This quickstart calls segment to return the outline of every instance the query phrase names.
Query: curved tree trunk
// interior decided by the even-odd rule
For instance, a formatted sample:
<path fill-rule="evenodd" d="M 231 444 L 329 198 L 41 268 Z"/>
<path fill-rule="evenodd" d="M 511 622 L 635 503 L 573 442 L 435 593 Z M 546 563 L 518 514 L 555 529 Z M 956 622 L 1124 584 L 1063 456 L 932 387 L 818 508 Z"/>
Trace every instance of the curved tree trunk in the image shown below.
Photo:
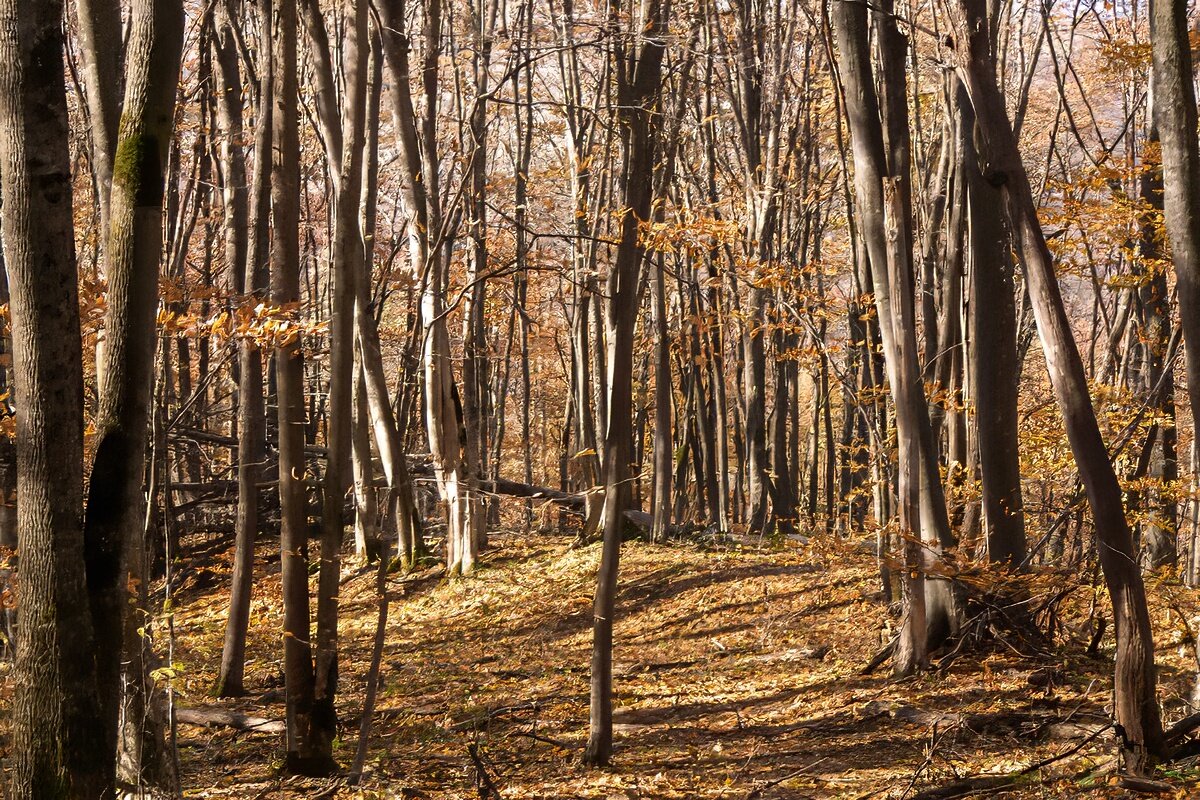
<path fill-rule="evenodd" d="M 133 4 L 127 60 L 128 81 L 114 164 L 106 251 L 108 280 L 95 457 L 92 467 L 85 521 L 89 591 L 92 601 L 93 623 L 98 640 L 124 643 L 104 650 L 97 666 L 104 736 L 116 736 L 119 716 L 123 715 L 121 738 L 124 748 L 133 748 L 123 759 L 128 778 L 136 781 L 155 755 L 139 752 L 145 736 L 142 727 L 153 715 L 148 712 L 148 642 L 136 632 L 144 622 L 137 612 L 141 598 L 131 603 L 127 592 L 131 581 L 144 589 L 143 541 L 127 534 L 143 529 L 145 510 L 143 488 L 156 338 L 155 331 L 162 238 L 163 201 L 182 49 L 184 16 L 181 5 L 170 0 L 139 0 Z"/>
<path fill-rule="evenodd" d="M 1155 688 L 1154 648 L 1144 585 L 1135 558 L 1132 535 L 1122 503 L 1122 492 L 1100 433 L 1089 394 L 1088 383 L 1066 313 L 1049 250 L 1037 217 L 1037 208 L 996 81 L 995 62 L 991 56 L 983 0 L 958 0 L 956 26 L 958 71 L 969 92 L 978 120 L 978 129 L 990 155 L 983 177 L 1004 192 L 1051 380 L 1066 424 L 1068 437 L 1093 515 L 1100 561 L 1112 603 L 1117 640 L 1114 682 L 1114 716 L 1124 732 L 1122 748 L 1127 768 L 1139 774 L 1148 771 L 1162 751 L 1162 726 Z"/>

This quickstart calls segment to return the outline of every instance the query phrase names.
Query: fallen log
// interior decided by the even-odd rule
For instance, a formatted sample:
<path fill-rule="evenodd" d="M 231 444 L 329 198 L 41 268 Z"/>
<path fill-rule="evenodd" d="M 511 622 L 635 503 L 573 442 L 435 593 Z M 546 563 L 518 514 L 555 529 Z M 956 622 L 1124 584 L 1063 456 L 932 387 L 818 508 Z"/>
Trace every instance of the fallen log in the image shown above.
<path fill-rule="evenodd" d="M 286 725 L 284 721 L 252 716 L 238 712 L 219 709 L 182 708 L 175 711 L 176 720 L 180 723 L 204 727 L 228 727 L 241 731 L 276 734 L 286 732 Z"/>
<path fill-rule="evenodd" d="M 582 514 L 585 508 L 585 494 L 561 491 L 557 489 L 499 478 L 494 480 L 480 480 L 479 489 L 490 494 L 550 502 Z M 212 498 L 209 502 L 233 502 L 236 498 L 236 482 L 229 480 L 214 480 L 209 482 L 173 484 L 172 488 L 181 491 L 194 491 L 227 492 L 226 498 Z M 188 440 L 226 447 L 237 447 L 237 438 L 190 428 L 171 431 L 172 438 Z M 644 531 L 651 529 L 653 522 L 652 514 L 638 509 L 625 510 L 625 519 L 635 527 Z M 430 477 L 434 472 L 427 455 L 410 460 L 409 471 L 412 476 Z M 307 444 L 305 454 L 322 458 L 327 456 L 326 448 Z M 259 483 L 260 489 L 275 486 L 275 482 Z M 387 483 L 377 482 L 378 486 L 383 487 Z"/>
<path fill-rule="evenodd" d="M 580 493 L 570 493 L 548 487 L 522 483 L 504 479 L 480 481 L 480 488 L 484 491 L 492 494 L 546 501 L 562 506 L 583 515 L 585 507 L 585 496 Z M 646 531 L 652 529 L 653 519 L 651 514 L 639 509 L 627 509 L 624 513 L 626 521 L 641 530 Z M 429 468 L 430 475 L 433 470 Z"/>

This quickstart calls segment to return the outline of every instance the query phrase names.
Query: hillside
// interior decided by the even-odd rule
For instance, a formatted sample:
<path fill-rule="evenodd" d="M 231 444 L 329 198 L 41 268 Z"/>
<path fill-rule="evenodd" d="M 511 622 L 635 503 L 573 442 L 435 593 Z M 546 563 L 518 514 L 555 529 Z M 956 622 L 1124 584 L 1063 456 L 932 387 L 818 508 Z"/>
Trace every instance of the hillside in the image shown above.
<path fill-rule="evenodd" d="M 709 546 L 628 542 L 623 547 L 620 614 L 616 630 L 618 749 L 612 771 L 590 771 L 579 764 L 587 720 L 591 593 L 599 546 L 572 549 L 567 537 L 512 534 L 495 536 L 485 566 L 470 578 L 444 581 L 438 567 L 412 576 L 394 575 L 382 684 L 365 779 L 357 790 L 334 782 L 279 777 L 282 735 L 180 725 L 180 757 L 187 797 L 344 797 L 477 798 L 489 796 L 489 783 L 505 798 L 876 798 L 908 796 L 979 774 L 1011 772 L 1067 752 L 1071 754 L 1022 779 L 1016 797 L 1118 796 L 1104 775 L 1115 752 L 1104 709 L 1110 690 L 1109 640 L 1090 658 L 1082 622 L 1091 602 L 1090 592 L 1079 589 L 1052 658 L 1022 658 L 1001 641 L 955 658 L 943 673 L 894 682 L 885 669 L 863 676 L 863 667 L 878 649 L 888 616 L 876 593 L 872 558 L 863 549 L 819 538 L 804 543 Z M 223 572 L 193 565 L 212 562 L 201 540 L 193 540 L 182 570 L 176 617 L 179 707 L 220 708 L 206 693 L 214 681 L 227 602 Z M 376 610 L 371 570 L 346 568 L 342 589 L 341 736 L 335 755 L 345 765 L 353 755 Z M 264 541 L 259 549 L 247 681 L 250 691 L 267 697 L 223 706 L 263 718 L 283 719 L 279 649 L 278 557 Z M 1163 696 L 1187 692 L 1187 662 L 1172 648 L 1159 653 Z M 1182 797 L 1199 785 L 1186 766 L 1174 765 L 1170 776 Z"/>

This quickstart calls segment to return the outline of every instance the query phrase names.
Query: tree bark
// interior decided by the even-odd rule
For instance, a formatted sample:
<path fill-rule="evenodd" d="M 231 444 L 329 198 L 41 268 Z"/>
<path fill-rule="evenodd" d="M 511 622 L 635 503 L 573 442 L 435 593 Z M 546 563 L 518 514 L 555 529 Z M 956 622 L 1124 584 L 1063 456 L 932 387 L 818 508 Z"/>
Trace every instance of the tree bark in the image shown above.
<path fill-rule="evenodd" d="M 611 334 L 608 357 L 608 411 L 603 462 L 604 481 L 603 542 L 595 595 L 590 690 L 590 731 L 584 761 L 594 766 L 608 765 L 612 754 L 612 645 L 620 545 L 625 511 L 630 505 L 631 485 L 634 332 L 639 304 L 637 297 L 645 252 L 638 227 L 651 219 L 652 179 L 657 161 L 656 150 L 665 45 L 662 37 L 666 30 L 670 3 L 646 0 L 636 37 L 637 51 L 626 56 L 624 43 L 612 42 L 620 115 L 622 162 L 621 206 L 628 210 L 622 217 L 616 260 L 608 276 L 607 326 Z M 610 13 L 616 15 L 620 8 L 610 4 Z"/>
<path fill-rule="evenodd" d="M 982 491 L 983 516 L 987 527 L 986 547 L 989 561 L 1017 571 L 1024 566 L 1026 547 L 1018 442 L 1018 391 L 1020 384 L 1020 366 L 1017 356 L 1014 267 L 1003 217 L 996 211 L 1003 206 L 1002 194 L 983 179 L 976 151 L 974 112 L 960 82 L 955 80 L 956 107 L 960 116 L 961 172 L 966 181 L 969 215 L 971 341 L 970 339 L 971 395 L 974 402 Z"/>
<path fill-rule="evenodd" d="M 1187 389 L 1193 421 L 1200 420 L 1200 144 L 1197 140 L 1197 109 L 1187 4 L 1179 0 L 1154 0 L 1150 4 L 1150 25 L 1152 49 L 1151 91 L 1153 120 L 1159 138 L 1161 155 L 1161 200 L 1176 279 L 1180 322 L 1185 347 Z M 1197 475 L 1191 477 L 1193 496 L 1197 487 Z"/>
<path fill-rule="evenodd" d="M 1037 208 L 997 84 L 982 0 L 958 0 L 955 23 L 957 70 L 967 89 L 974 107 L 983 144 L 985 181 L 1003 189 L 1051 380 L 1066 424 L 1068 437 L 1093 515 L 1100 561 L 1112 603 L 1117 641 L 1114 682 L 1114 715 L 1123 732 L 1122 749 L 1128 770 L 1139 774 L 1149 770 L 1162 751 L 1162 727 L 1155 689 L 1154 649 L 1144 586 L 1136 561 L 1131 531 L 1122 505 L 1122 492 L 1097 424 L 1082 363 L 1064 307 L 1053 264 L 1037 215 Z"/>
<path fill-rule="evenodd" d="M 100 718 L 94 637 L 85 579 L 81 513 L 83 497 L 83 369 L 74 241 L 67 102 L 64 81 L 63 3 L 52 0 L 36 3 L 0 1 L 0 149 L 5 263 L 10 281 L 14 376 L 21 389 L 21 413 L 17 421 L 18 490 L 22 499 L 17 514 L 21 591 L 21 632 L 17 645 L 8 792 L 11 798 L 35 800 L 47 797 L 106 797 L 113 791 L 114 759 L 108 737 L 97 735 L 96 720 Z"/>
<path fill-rule="evenodd" d="M 244 154 L 238 141 L 241 131 L 241 83 L 232 31 L 227 27 L 219 33 L 218 67 L 223 77 L 224 94 L 218 107 L 226 136 L 226 214 L 227 258 L 230 271 L 239 275 L 243 307 L 264 302 L 268 285 L 268 230 L 270 210 L 270 159 L 272 122 L 271 85 L 274 80 L 270 47 L 260 50 L 257 71 L 259 80 L 258 105 L 254 143 L 255 159 L 249 199 L 238 187 L 245 178 Z M 266 435 L 262 354 L 258 344 L 248 338 L 239 342 L 237 479 L 238 497 L 230 607 L 215 694 L 221 698 L 243 695 L 244 661 L 253 579 L 254 543 L 258 530 L 258 484 L 263 473 L 262 463 L 266 456 Z M 270 5 L 260 10 L 262 41 L 270 41 Z M 235 25 L 234 4 L 227 0 L 225 26 Z"/>
<path fill-rule="evenodd" d="M 315 719 L 315 682 L 312 655 L 308 577 L 308 506 L 305 487 L 304 431 L 305 427 L 304 376 L 300 337 L 296 335 L 278 342 L 274 350 L 278 425 L 279 492 L 281 509 L 281 577 L 284 609 L 283 644 L 287 731 L 286 766 L 290 772 L 308 775 L 326 775 L 336 767 L 318 731 L 332 726 Z M 295 310 L 300 297 L 299 206 L 299 157 L 297 59 L 298 22 L 296 0 L 276 0 L 273 45 L 271 207 L 274 235 L 271 266 L 271 292 L 274 305 Z"/>
<path fill-rule="evenodd" d="M 839 70 L 845 89 L 854 164 L 856 226 L 865 243 L 892 397 L 895 405 L 899 463 L 899 527 L 906 554 L 905 593 L 908 611 L 894 661 L 896 673 L 905 674 L 924 668 L 931 631 L 943 638 L 954 630 L 953 600 L 945 581 L 928 582 L 924 574 L 948 534 L 949 527 L 921 375 L 915 325 L 915 307 L 909 224 L 911 215 L 907 147 L 903 140 L 908 121 L 893 107 L 889 113 L 889 135 L 885 140 L 882 109 L 873 83 L 868 46 L 866 7 L 841 2 L 834 10 L 833 19 L 839 42 Z M 884 84 L 896 81 L 896 64 L 903 64 L 904 41 L 891 17 L 878 23 L 885 40 L 884 52 Z M 903 89 L 891 86 L 891 98 L 904 97 Z"/>
<path fill-rule="evenodd" d="M 137 613 L 138 597 L 130 598 L 128 585 L 141 585 L 145 578 L 141 540 L 126 533 L 143 529 L 145 512 L 143 486 L 156 341 L 155 328 L 163 231 L 162 212 L 182 49 L 184 17 L 182 6 L 170 0 L 137 0 L 132 8 L 125 101 L 114 162 L 106 251 L 108 283 L 95 455 L 91 473 L 85 521 L 89 589 L 96 639 L 125 644 L 104 649 L 98 661 L 98 685 L 102 707 L 101 724 L 104 737 L 116 736 L 121 715 L 121 743 L 129 749 L 125 770 L 140 772 L 154 755 L 141 753 L 149 699 L 145 694 L 149 642 L 136 633 L 143 620 Z M 115 759 L 117 741 L 110 742 Z"/>

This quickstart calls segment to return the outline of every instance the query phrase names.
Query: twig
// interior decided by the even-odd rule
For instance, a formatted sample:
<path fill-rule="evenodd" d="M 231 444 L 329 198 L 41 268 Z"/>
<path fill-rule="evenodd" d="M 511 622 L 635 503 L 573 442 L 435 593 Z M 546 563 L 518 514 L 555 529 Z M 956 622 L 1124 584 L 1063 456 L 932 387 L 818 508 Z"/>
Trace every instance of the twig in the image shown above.
<path fill-rule="evenodd" d="M 948 785 L 927 790 L 914 795 L 913 800 L 950 800 L 982 792 L 993 791 L 1009 786 L 1025 776 L 1040 770 L 1051 764 L 1069 757 L 1085 747 L 1102 733 L 1112 728 L 1114 724 L 1110 723 L 1095 731 L 1071 747 L 1060 753 L 1037 762 L 1019 771 L 997 776 L 978 776 L 954 782 Z"/>
<path fill-rule="evenodd" d="M 888 659 L 891 657 L 896 647 L 899 636 L 893 638 L 890 642 L 877 652 L 863 669 L 861 674 L 868 675 L 872 673 Z"/>
<path fill-rule="evenodd" d="M 827 760 L 829 757 L 822 757 L 814 762 L 781 777 L 770 781 L 751 790 L 746 796 L 746 800 L 757 800 L 766 790 L 783 783 L 791 779 L 804 774 L 813 767 Z"/>
<path fill-rule="evenodd" d="M 901 798 L 907 797 L 910 791 L 914 788 L 922 773 L 932 765 L 940 740 L 945 736 L 945 730 L 939 736 L 937 721 L 935 720 L 932 725 L 930 744 L 925 758 L 923 762 L 914 772 L 908 785 L 902 793 Z"/>
<path fill-rule="evenodd" d="M 482 759 L 479 753 L 477 744 L 473 743 L 468 746 L 468 752 L 474 765 L 476 773 L 476 787 L 480 800 L 501 800 L 499 790 L 487 772 Z"/>
<path fill-rule="evenodd" d="M 1163 736 L 1164 745 L 1170 747 L 1178 742 L 1194 730 L 1200 727 L 1200 712 L 1196 712 L 1175 723 L 1165 730 Z"/>
<path fill-rule="evenodd" d="M 516 735 L 527 737 L 537 741 L 555 746 L 565 750 L 574 750 L 575 746 L 565 741 L 544 736 L 533 732 L 517 731 Z"/>

